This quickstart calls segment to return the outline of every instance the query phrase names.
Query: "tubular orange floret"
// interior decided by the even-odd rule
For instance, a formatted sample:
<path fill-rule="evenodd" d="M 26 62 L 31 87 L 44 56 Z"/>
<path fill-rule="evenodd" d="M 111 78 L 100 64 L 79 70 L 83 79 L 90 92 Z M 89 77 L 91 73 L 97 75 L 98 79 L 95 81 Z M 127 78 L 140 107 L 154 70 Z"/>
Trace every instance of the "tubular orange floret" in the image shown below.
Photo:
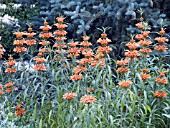
<path fill-rule="evenodd" d="M 162 77 L 164 77 L 166 72 L 168 71 L 157 71 L 159 72 L 159 76 Z"/>
<path fill-rule="evenodd" d="M 149 74 L 143 73 L 145 74 L 140 74 L 140 77 L 143 79 L 141 80 L 146 80 L 150 78 L 152 76 Z"/>
<path fill-rule="evenodd" d="M 77 94 L 72 92 L 68 93 L 66 93 L 63 95 L 63 99 L 70 100 L 72 100 L 76 95 L 77 97 Z"/>
<path fill-rule="evenodd" d="M 81 97 L 80 101 L 81 103 L 85 103 L 89 105 L 90 104 L 96 101 L 97 99 L 95 97 L 88 95 L 84 95 L 86 96 Z"/>
<path fill-rule="evenodd" d="M 158 98 L 163 98 L 167 96 L 167 93 L 164 91 L 155 91 L 154 96 Z"/>
<path fill-rule="evenodd" d="M 149 72 L 148 71 L 148 69 L 144 68 L 141 70 L 145 73 Z"/>
<path fill-rule="evenodd" d="M 121 67 L 117 69 L 117 72 L 120 73 L 126 73 L 130 71 L 129 68 L 125 67 Z"/>
<path fill-rule="evenodd" d="M 167 84 L 168 82 L 169 81 L 165 78 L 161 78 L 157 77 L 155 80 L 155 82 L 163 84 Z"/>
<path fill-rule="evenodd" d="M 59 23 L 63 23 L 65 18 L 66 17 L 61 16 L 57 18 L 56 18 Z"/>
<path fill-rule="evenodd" d="M 135 43 L 128 42 L 126 45 L 130 50 L 135 50 L 138 46 L 139 48 L 139 44 Z"/>
<path fill-rule="evenodd" d="M 142 34 L 145 38 L 149 36 L 148 35 L 150 34 L 150 31 L 142 31 Z"/>
<path fill-rule="evenodd" d="M 128 88 L 133 82 L 129 80 L 122 80 L 124 81 L 120 81 L 118 84 L 123 88 Z"/>
<path fill-rule="evenodd" d="M 22 32 L 16 32 L 13 34 L 17 37 L 15 38 L 23 38 L 21 37 L 25 34 Z"/>
<path fill-rule="evenodd" d="M 166 52 L 166 51 L 168 48 L 164 45 L 158 45 L 154 47 L 154 49 L 160 52 Z"/>
<path fill-rule="evenodd" d="M 117 61 L 117 63 L 119 66 L 123 66 L 127 64 L 128 64 L 128 58 L 126 58 L 123 60 Z"/>
<path fill-rule="evenodd" d="M 32 38 L 37 34 L 33 32 L 32 33 L 28 32 L 30 33 L 25 33 L 23 34 L 27 36 L 27 38 Z"/>
<path fill-rule="evenodd" d="M 21 108 L 21 104 L 20 104 L 16 106 L 15 105 L 16 115 L 17 116 L 22 116 L 25 112 L 26 109 L 25 108 Z"/>
<path fill-rule="evenodd" d="M 94 90 L 94 88 L 86 88 L 86 91 L 89 92 L 93 92 Z"/>
<path fill-rule="evenodd" d="M 78 73 L 80 74 L 75 74 L 70 77 L 72 79 L 70 80 L 76 81 L 82 79 L 83 75 L 82 77 L 82 74 Z"/>
<path fill-rule="evenodd" d="M 165 44 L 163 43 L 168 42 L 168 39 L 165 37 L 156 37 L 155 40 L 160 44 Z"/>
<path fill-rule="evenodd" d="M 164 35 L 165 33 L 166 28 L 161 28 L 161 31 L 159 33 L 160 35 Z"/>
<path fill-rule="evenodd" d="M 141 22 L 140 22 L 135 25 L 139 28 L 137 29 L 143 29 L 144 27 L 143 23 Z"/>

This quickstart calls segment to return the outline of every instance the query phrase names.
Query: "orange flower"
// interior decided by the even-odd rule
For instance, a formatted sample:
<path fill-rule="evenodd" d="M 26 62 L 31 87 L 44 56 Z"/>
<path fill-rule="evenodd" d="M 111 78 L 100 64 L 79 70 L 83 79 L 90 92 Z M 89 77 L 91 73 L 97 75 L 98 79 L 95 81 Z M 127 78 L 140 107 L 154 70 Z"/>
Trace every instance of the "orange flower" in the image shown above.
<path fill-rule="evenodd" d="M 149 48 L 143 48 L 139 50 L 140 52 L 144 54 L 149 54 L 147 53 L 151 52 L 153 51 Z"/>
<path fill-rule="evenodd" d="M 83 41 L 80 43 L 81 46 L 88 47 L 93 45 L 89 42 L 87 41 Z"/>
<path fill-rule="evenodd" d="M 5 88 L 9 88 L 13 87 L 13 82 L 9 82 L 4 85 Z"/>
<path fill-rule="evenodd" d="M 0 89 L 0 96 L 4 94 L 4 91 Z"/>
<path fill-rule="evenodd" d="M 161 78 L 157 77 L 155 80 L 157 83 L 166 84 L 168 83 L 168 80 L 165 78 Z"/>
<path fill-rule="evenodd" d="M 71 45 L 69 46 L 72 47 L 76 47 L 79 43 L 80 42 L 75 42 L 73 41 L 67 44 Z"/>
<path fill-rule="evenodd" d="M 158 71 L 159 73 L 160 78 L 161 77 L 165 76 L 165 73 L 168 71 Z"/>
<path fill-rule="evenodd" d="M 140 74 L 140 77 L 143 79 L 141 80 L 146 80 L 151 77 L 150 74 Z"/>
<path fill-rule="evenodd" d="M 129 80 L 125 80 L 118 83 L 122 88 L 128 88 L 133 82 Z"/>
<path fill-rule="evenodd" d="M 131 43 L 129 42 L 125 45 L 131 50 L 135 50 L 139 45 L 136 43 Z"/>
<path fill-rule="evenodd" d="M 104 38 L 108 35 L 106 33 L 102 33 L 101 36 L 103 38 Z"/>
<path fill-rule="evenodd" d="M 119 73 L 125 73 L 129 72 L 129 69 L 125 67 L 120 67 L 122 68 L 118 68 L 117 71 Z"/>
<path fill-rule="evenodd" d="M 110 41 L 111 43 L 111 40 L 107 38 L 104 39 L 100 38 L 96 41 L 99 43 L 104 46 L 106 46 Z"/>
<path fill-rule="evenodd" d="M 17 111 L 21 109 L 21 104 L 20 104 L 16 106 L 15 107 L 16 112 Z"/>
<path fill-rule="evenodd" d="M 4 63 L 10 67 L 14 66 L 16 63 L 16 61 L 14 60 L 10 61 Z"/>
<path fill-rule="evenodd" d="M 54 59 L 57 61 L 59 61 L 63 59 L 59 57 L 58 57 Z"/>
<path fill-rule="evenodd" d="M 158 98 L 163 98 L 167 96 L 167 93 L 163 91 L 155 91 L 154 96 Z"/>
<path fill-rule="evenodd" d="M 55 35 L 60 36 L 66 36 L 67 32 L 64 30 L 56 30 L 54 33 Z"/>
<path fill-rule="evenodd" d="M 48 25 L 44 26 L 40 26 L 40 30 L 41 29 L 46 32 L 50 30 L 52 27 Z"/>
<path fill-rule="evenodd" d="M 82 52 L 83 55 L 87 58 L 88 58 L 94 55 L 93 51 L 91 49 L 90 51 Z"/>
<path fill-rule="evenodd" d="M 90 62 L 91 66 L 95 67 L 99 64 L 101 63 L 100 59 L 96 60 L 98 59 L 95 59 Z"/>
<path fill-rule="evenodd" d="M 94 90 L 94 88 L 86 88 L 87 92 L 93 92 Z"/>
<path fill-rule="evenodd" d="M 0 49 L 0 58 L 2 58 L 3 53 L 4 55 L 3 49 Z"/>
<path fill-rule="evenodd" d="M 84 41 L 87 41 L 91 38 L 88 36 L 82 36 L 82 37 Z"/>
<path fill-rule="evenodd" d="M 45 27 L 46 25 L 47 27 L 48 23 L 45 19 L 44 24 Z"/>
<path fill-rule="evenodd" d="M 144 37 L 148 37 L 148 36 L 150 33 L 150 31 L 143 31 L 142 34 Z"/>
<path fill-rule="evenodd" d="M 0 84 L 0 90 L 2 90 L 2 84 Z"/>
<path fill-rule="evenodd" d="M 20 40 L 14 40 L 13 44 L 18 46 L 22 46 L 25 42 L 26 43 L 24 39 Z"/>
<path fill-rule="evenodd" d="M 82 59 L 77 61 L 78 64 L 80 65 L 84 65 L 89 62 L 89 58 L 84 58 Z"/>
<path fill-rule="evenodd" d="M 80 53 L 80 49 L 76 47 L 72 47 L 74 48 L 70 48 L 68 51 L 68 53 Z"/>
<path fill-rule="evenodd" d="M 71 80 L 76 81 L 82 79 L 83 75 L 82 77 L 82 74 L 73 74 L 75 75 L 71 76 Z"/>
<path fill-rule="evenodd" d="M 161 31 L 159 33 L 160 35 L 164 35 L 165 33 L 165 29 L 167 28 L 161 28 Z"/>
<path fill-rule="evenodd" d="M 88 95 L 84 95 L 86 96 L 81 97 L 80 101 L 81 103 L 85 103 L 89 105 L 91 103 L 95 102 L 97 99 L 95 97 Z"/>
<path fill-rule="evenodd" d="M 56 37 L 55 39 L 60 42 L 66 40 L 68 38 L 64 37 Z"/>
<path fill-rule="evenodd" d="M 88 70 L 86 67 L 78 66 L 73 69 L 74 74 L 78 74 L 79 72 Z"/>
<path fill-rule="evenodd" d="M 66 17 L 61 17 L 63 16 L 56 18 L 59 23 L 63 23 L 65 18 Z"/>
<path fill-rule="evenodd" d="M 70 100 L 72 100 L 76 95 L 77 97 L 77 94 L 72 92 L 68 93 L 66 93 L 63 95 L 63 99 Z"/>
<path fill-rule="evenodd" d="M 144 40 L 144 36 L 142 34 L 138 34 L 134 37 L 139 40 Z"/>
<path fill-rule="evenodd" d="M 21 108 L 21 104 L 20 104 L 16 106 L 15 105 L 16 115 L 17 116 L 22 116 L 24 114 L 25 110 L 25 108 Z"/>
<path fill-rule="evenodd" d="M 8 68 L 4 71 L 7 72 L 9 74 L 15 73 L 17 71 L 16 68 Z"/>
<path fill-rule="evenodd" d="M 135 58 L 141 55 L 139 53 L 137 50 L 131 51 L 127 50 L 127 52 L 125 52 L 125 56 L 129 58 Z"/>
<path fill-rule="evenodd" d="M 137 29 L 143 29 L 144 27 L 143 23 L 141 22 L 140 22 L 135 25 L 139 28 Z"/>
<path fill-rule="evenodd" d="M 65 24 L 55 23 L 57 24 L 53 24 L 59 29 L 66 29 L 64 28 L 69 27 Z"/>
<path fill-rule="evenodd" d="M 7 88 L 6 91 L 6 93 L 10 93 L 12 90 L 12 88 Z"/>
<path fill-rule="evenodd" d="M 39 37 L 42 38 L 48 39 L 49 38 L 53 36 L 51 32 L 44 32 L 40 34 Z"/>
<path fill-rule="evenodd" d="M 44 58 L 43 58 L 35 57 L 37 58 L 32 59 L 36 61 L 36 63 L 40 63 L 38 64 L 43 63 L 47 60 Z"/>
<path fill-rule="evenodd" d="M 41 44 L 43 46 L 49 45 L 51 43 L 49 41 L 43 40 L 38 44 Z"/>
<path fill-rule="evenodd" d="M 34 70 L 41 71 L 45 71 L 46 69 L 46 68 L 43 64 L 39 64 L 34 66 Z"/>
<path fill-rule="evenodd" d="M 39 49 L 39 52 L 42 53 L 48 53 L 52 50 L 49 48 L 44 47 L 44 48 Z"/>
<path fill-rule="evenodd" d="M 151 40 L 140 40 L 139 43 L 140 45 L 146 47 L 144 46 L 148 46 L 153 43 L 152 42 Z"/>
<path fill-rule="evenodd" d="M 91 48 L 87 47 L 82 47 L 78 49 L 83 53 L 83 52 L 91 50 Z"/>
<path fill-rule="evenodd" d="M 97 50 L 97 53 L 101 53 L 100 52 L 104 54 L 107 54 L 112 51 L 112 50 L 113 49 L 108 46 L 103 47 L 99 46 Z"/>
<path fill-rule="evenodd" d="M 104 54 L 100 52 L 95 55 L 94 56 L 95 61 L 96 60 L 100 60 L 100 59 L 104 58 Z"/>
<path fill-rule="evenodd" d="M 148 71 L 148 69 L 144 68 L 141 70 L 145 73 L 149 72 Z"/>
<path fill-rule="evenodd" d="M 36 44 L 36 42 L 33 38 L 32 40 L 26 40 L 26 44 L 29 46 L 33 46 L 32 45 Z"/>
<path fill-rule="evenodd" d="M 4 91 L 2 89 L 2 85 L 0 83 L 0 96 L 4 94 Z"/>
<path fill-rule="evenodd" d="M 100 67 L 104 67 L 105 65 L 105 61 L 106 60 L 102 59 L 100 60 L 99 61 Z"/>
<path fill-rule="evenodd" d="M 13 83 L 11 82 L 9 82 L 5 84 L 4 86 L 6 89 L 7 94 L 8 93 L 12 91 L 13 85 Z"/>
<path fill-rule="evenodd" d="M 156 37 L 155 40 L 158 41 L 159 44 L 165 44 L 163 43 L 168 42 L 168 39 L 166 37 Z"/>
<path fill-rule="evenodd" d="M 27 36 L 27 38 L 32 38 L 37 34 L 33 32 L 31 33 L 25 33 L 23 34 Z"/>
<path fill-rule="evenodd" d="M 15 52 L 18 53 L 26 52 L 27 50 L 27 48 L 18 46 L 16 48 L 15 47 L 13 51 Z"/>
<path fill-rule="evenodd" d="M 165 52 L 168 48 L 164 45 L 158 45 L 154 47 L 154 49 L 160 52 Z"/>
<path fill-rule="evenodd" d="M 23 38 L 21 37 L 25 34 L 22 32 L 16 32 L 14 33 L 17 39 L 18 38 Z"/>
<path fill-rule="evenodd" d="M 31 26 L 30 28 L 29 26 L 28 31 L 31 32 L 32 30 Z"/>
<path fill-rule="evenodd" d="M 39 52 L 37 55 L 38 57 L 42 57 L 43 53 Z"/>
<path fill-rule="evenodd" d="M 22 116 L 24 114 L 25 110 L 25 108 L 24 108 L 20 109 L 20 110 L 16 112 L 16 116 Z"/>
<path fill-rule="evenodd" d="M 70 48 L 67 52 L 70 54 L 68 56 L 70 57 L 75 56 L 73 57 L 77 57 L 81 54 L 78 53 L 80 53 L 80 49 L 75 47 Z"/>
<path fill-rule="evenodd" d="M 119 66 L 123 66 L 127 64 L 128 63 L 128 59 L 126 58 L 123 60 L 117 61 L 117 63 Z"/>

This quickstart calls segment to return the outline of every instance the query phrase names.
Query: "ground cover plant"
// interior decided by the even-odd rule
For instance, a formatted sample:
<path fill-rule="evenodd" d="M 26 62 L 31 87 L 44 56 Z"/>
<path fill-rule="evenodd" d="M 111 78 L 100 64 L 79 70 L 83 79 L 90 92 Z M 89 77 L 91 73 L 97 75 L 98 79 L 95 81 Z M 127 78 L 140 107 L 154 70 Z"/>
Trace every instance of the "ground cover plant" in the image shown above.
<path fill-rule="evenodd" d="M 108 55 L 115 50 L 114 46 L 110 44 L 112 41 L 107 34 L 111 28 L 107 27 L 99 27 L 100 36 L 95 42 L 91 42 L 91 37 L 87 35 L 82 35 L 82 39 L 78 41 L 73 39 L 71 40 L 67 39 L 67 33 L 66 29 L 68 25 L 65 21 L 65 16 L 56 17 L 56 23 L 50 25 L 44 17 L 44 25 L 39 27 L 42 33 L 37 33 L 33 30 L 33 26 L 29 26 L 27 31 L 18 31 L 14 32 L 15 38 L 13 42 L 14 47 L 13 52 L 0 66 L 0 117 L 1 121 L 0 126 L 6 128 L 65 128 L 118 128 L 170 128 L 170 102 L 169 98 L 170 92 L 170 64 L 166 62 L 165 55 L 167 55 L 169 36 L 166 32 L 165 24 L 161 20 L 160 27 L 156 31 L 152 31 L 152 26 L 146 22 L 143 16 L 143 9 L 139 10 L 141 16 L 135 25 L 138 33 L 129 34 L 131 39 L 125 43 L 123 41 L 121 45 L 125 45 L 124 57 L 118 61 Z M 5 52 L 3 48 L 3 43 L 0 46 L 0 57 L 2 58 Z M 24 65 L 24 59 L 26 55 L 29 59 L 28 65 Z M 14 53 L 19 55 L 19 59 L 14 59 L 13 56 Z M 17 65 L 17 61 L 22 63 L 22 69 Z M 94 43 L 96 47 L 91 47 Z"/>

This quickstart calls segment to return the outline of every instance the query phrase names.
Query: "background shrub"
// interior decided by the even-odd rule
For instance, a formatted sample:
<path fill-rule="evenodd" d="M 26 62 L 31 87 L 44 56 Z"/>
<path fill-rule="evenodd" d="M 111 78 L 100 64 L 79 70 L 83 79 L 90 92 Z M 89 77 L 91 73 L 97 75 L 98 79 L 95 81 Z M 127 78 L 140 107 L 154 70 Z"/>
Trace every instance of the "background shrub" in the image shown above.
<path fill-rule="evenodd" d="M 43 20 L 42 18 L 48 17 L 47 21 L 52 24 L 55 18 L 60 15 L 63 15 L 67 17 L 66 22 L 68 22 L 69 26 L 67 30 L 69 34 L 68 37 L 70 39 L 74 38 L 79 40 L 81 36 L 79 35 L 86 34 L 92 36 L 92 42 L 95 43 L 98 36 L 100 32 L 96 28 L 101 26 L 106 27 L 112 27 L 108 32 L 109 35 L 116 47 L 113 53 L 112 57 L 120 58 L 123 54 L 124 45 L 120 45 L 120 42 L 128 40 L 130 36 L 127 36 L 127 32 L 135 33 L 137 30 L 132 24 L 138 22 L 140 16 L 138 10 L 141 8 L 145 10 L 143 14 L 146 21 L 155 28 L 160 28 L 160 22 L 163 20 L 166 25 L 169 25 L 170 23 L 167 19 L 170 14 L 167 10 L 169 6 L 168 0 L 142 0 L 144 1 L 138 0 L 93 0 L 89 1 L 85 0 L 48 0 L 44 1 L 40 0 L 2 0 L 1 3 L 6 5 L 6 9 L 1 9 L 1 14 L 0 12 L 1 18 L 7 14 L 10 16 L 14 16 L 15 19 L 17 19 L 17 23 L 12 25 L 8 24 L 2 23 L 0 30 L 2 34 L 1 35 L 1 41 L 9 53 L 12 51 L 12 43 L 14 37 L 12 33 L 13 31 L 18 29 L 22 31 L 28 27 L 24 23 L 33 24 L 33 29 L 40 32 L 39 28 L 42 24 Z M 14 7 L 18 3 L 18 8 Z M 114 52 L 117 52 L 116 56 L 115 57 Z"/>

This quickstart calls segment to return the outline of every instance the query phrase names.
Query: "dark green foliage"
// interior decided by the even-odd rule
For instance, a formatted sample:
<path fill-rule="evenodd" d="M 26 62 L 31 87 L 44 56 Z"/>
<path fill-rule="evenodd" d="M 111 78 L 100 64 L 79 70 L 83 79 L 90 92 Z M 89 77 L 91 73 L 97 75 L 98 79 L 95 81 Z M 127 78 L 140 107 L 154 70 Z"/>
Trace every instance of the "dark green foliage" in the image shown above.
<path fill-rule="evenodd" d="M 144 11 L 143 15 L 146 21 L 155 28 L 160 28 L 160 23 L 163 19 L 166 25 L 170 24 L 167 20 L 166 16 L 158 5 L 159 1 L 145 0 L 141 1 L 141 0 L 86 0 L 44 0 L 46 1 L 38 0 L 12 0 L 8 1 L 1 1 L 7 4 L 10 2 L 23 4 L 17 11 L 16 13 L 14 9 L 4 11 L 4 14 L 9 14 L 15 16 L 19 21 L 20 29 L 26 30 L 26 26 L 24 26 L 25 22 L 33 24 L 33 29 L 39 30 L 39 26 L 43 25 L 43 18 L 48 17 L 47 21 L 51 24 L 53 23 L 54 19 L 60 15 L 66 16 L 66 22 L 70 23 L 68 29 L 67 28 L 68 34 L 68 38 L 72 39 L 73 38 L 79 40 L 84 33 L 92 37 L 92 42 L 95 43 L 101 32 L 95 28 L 102 27 L 111 27 L 111 29 L 107 32 L 115 45 L 120 46 L 120 42 L 130 39 L 127 35 L 127 31 L 132 33 L 138 31 L 134 26 L 135 23 L 139 21 L 140 15 L 138 11 L 141 7 Z M 121 52 L 125 47 L 118 47 L 116 52 L 121 56 Z M 10 30 L 10 34 L 2 34 L 2 37 L 12 35 Z M 7 38 L 2 38 L 2 43 L 5 44 Z M 29 8 L 31 4 L 35 4 L 35 8 Z M 166 1 L 162 4 L 168 3 Z M 12 45 L 12 38 L 10 42 Z"/>

